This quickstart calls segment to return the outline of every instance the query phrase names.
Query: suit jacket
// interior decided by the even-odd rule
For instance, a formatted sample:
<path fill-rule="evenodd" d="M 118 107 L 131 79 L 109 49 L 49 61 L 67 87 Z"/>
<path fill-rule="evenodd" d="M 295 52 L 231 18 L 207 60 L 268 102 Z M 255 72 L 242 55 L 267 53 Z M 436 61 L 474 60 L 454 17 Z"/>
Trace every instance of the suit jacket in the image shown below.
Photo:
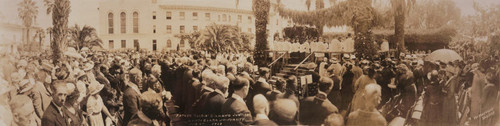
<path fill-rule="evenodd" d="M 387 126 L 387 122 L 383 116 L 378 111 L 374 112 L 370 112 L 358 109 L 358 110 L 353 112 L 349 114 L 346 124 L 346 126 L 364 126 L 368 125 L 373 126 Z"/>
<path fill-rule="evenodd" d="M 249 125 L 253 120 L 250 112 L 245 103 L 237 100 L 234 95 L 236 94 L 233 94 L 233 96 L 227 99 L 227 101 L 223 104 L 222 111 L 223 114 L 231 114 L 235 115 L 238 114 L 240 115 L 235 118 L 239 119 L 243 119 L 243 121 L 230 121 L 224 122 L 224 125 Z"/>
<path fill-rule="evenodd" d="M 321 125 L 324 121 L 327 116 L 333 113 L 338 113 L 338 111 L 337 107 L 332 104 L 326 97 L 326 94 L 322 93 L 320 93 L 315 96 L 312 96 L 308 97 L 301 102 L 300 107 L 300 114 L 299 116 L 301 124 L 308 125 Z"/>
<path fill-rule="evenodd" d="M 140 109 L 141 105 L 140 100 L 140 95 L 136 90 L 129 86 L 125 89 L 123 99 L 124 118 L 123 119 L 124 124 L 127 124 L 129 120 L 130 122 L 131 117 L 137 113 Z"/>
<path fill-rule="evenodd" d="M 202 110 L 201 111 L 202 114 L 221 114 L 222 108 L 225 102 L 226 102 L 226 98 L 219 92 L 218 91 L 214 91 L 209 94 L 208 95 L 206 103 L 204 105 Z"/>
<path fill-rule="evenodd" d="M 42 118 L 42 125 L 45 126 L 67 126 L 69 125 L 67 121 L 68 120 L 68 116 L 64 116 L 64 118 L 59 112 L 59 111 L 56 106 L 52 101 L 51 103 L 48 107 L 44 113 L 43 117 Z M 60 110 L 63 111 L 64 114 L 65 108 L 63 108 Z"/>

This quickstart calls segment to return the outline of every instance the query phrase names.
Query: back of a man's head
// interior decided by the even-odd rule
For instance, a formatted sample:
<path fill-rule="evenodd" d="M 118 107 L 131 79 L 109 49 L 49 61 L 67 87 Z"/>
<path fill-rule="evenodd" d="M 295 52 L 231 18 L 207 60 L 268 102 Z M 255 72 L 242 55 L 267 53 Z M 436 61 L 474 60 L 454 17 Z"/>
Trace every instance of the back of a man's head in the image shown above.
<path fill-rule="evenodd" d="M 344 124 L 344 117 L 343 119 L 342 115 L 334 113 L 335 114 L 330 114 L 324 121 L 324 126 L 343 126 Z"/>
<path fill-rule="evenodd" d="M 296 91 L 297 85 L 297 77 L 293 75 L 289 76 L 286 82 L 287 83 L 286 88 L 288 91 Z"/>
<path fill-rule="evenodd" d="M 330 92 L 333 87 L 333 80 L 327 77 L 321 77 L 319 81 L 319 90 L 327 94 Z"/>
<path fill-rule="evenodd" d="M 256 114 L 263 114 L 268 115 L 269 113 L 269 105 L 268 101 L 265 96 L 262 95 L 262 94 L 258 94 L 254 96 L 253 101 L 254 102 L 253 106 Z"/>
<path fill-rule="evenodd" d="M 368 108 L 372 107 L 376 107 L 380 102 L 381 98 L 381 86 L 377 84 L 373 83 L 366 85 L 364 91 L 363 96 L 365 100 L 366 107 Z"/>
<path fill-rule="evenodd" d="M 273 103 L 272 110 L 275 112 L 273 112 L 276 116 L 279 121 L 277 122 L 283 121 L 288 122 L 293 121 L 296 115 L 298 108 L 296 104 L 293 100 L 287 99 L 279 99 L 274 102 Z M 274 119 L 273 121 L 275 121 Z"/>

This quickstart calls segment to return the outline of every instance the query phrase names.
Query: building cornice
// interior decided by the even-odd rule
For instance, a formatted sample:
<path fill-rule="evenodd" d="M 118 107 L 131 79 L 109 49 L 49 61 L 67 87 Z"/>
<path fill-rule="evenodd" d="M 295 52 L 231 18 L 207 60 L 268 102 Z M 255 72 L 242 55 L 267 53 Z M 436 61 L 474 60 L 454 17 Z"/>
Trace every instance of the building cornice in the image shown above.
<path fill-rule="evenodd" d="M 249 14 L 253 14 L 253 12 L 249 10 L 234 9 L 226 8 L 208 7 L 193 6 L 183 5 L 160 5 L 158 6 L 162 9 L 165 9 L 170 10 L 168 9 L 179 10 L 194 10 L 207 11 L 211 11 L 228 12 L 232 13 Z"/>

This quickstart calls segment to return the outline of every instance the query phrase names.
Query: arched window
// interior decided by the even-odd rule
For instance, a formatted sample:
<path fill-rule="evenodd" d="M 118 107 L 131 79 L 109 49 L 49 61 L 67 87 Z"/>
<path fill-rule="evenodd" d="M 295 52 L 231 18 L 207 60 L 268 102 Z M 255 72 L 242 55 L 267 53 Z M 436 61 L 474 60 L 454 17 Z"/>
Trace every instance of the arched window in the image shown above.
<path fill-rule="evenodd" d="M 180 45 L 179 45 L 181 48 L 185 46 L 185 44 L 184 39 L 181 39 L 180 41 Z"/>
<path fill-rule="evenodd" d="M 119 29 L 121 29 L 121 33 L 126 33 L 126 16 L 125 12 L 121 12 L 120 17 L 120 24 L 121 28 Z"/>
<path fill-rule="evenodd" d="M 171 40 L 167 40 L 167 48 L 171 48 L 172 46 Z"/>
<path fill-rule="evenodd" d="M 113 28 L 113 13 L 109 13 L 108 16 L 108 32 L 109 34 L 113 34 L 114 29 Z"/>
<path fill-rule="evenodd" d="M 139 28 L 138 24 L 139 26 L 138 19 L 139 21 L 138 17 L 138 13 L 136 12 L 135 12 L 133 14 L 133 31 L 134 33 L 138 33 L 138 26 Z"/>

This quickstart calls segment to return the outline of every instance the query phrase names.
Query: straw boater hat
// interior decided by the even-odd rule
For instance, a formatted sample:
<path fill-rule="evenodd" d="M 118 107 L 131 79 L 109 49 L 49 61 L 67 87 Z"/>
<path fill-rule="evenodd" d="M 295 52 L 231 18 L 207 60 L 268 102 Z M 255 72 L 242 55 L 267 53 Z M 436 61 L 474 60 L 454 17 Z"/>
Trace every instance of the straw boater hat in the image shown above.
<path fill-rule="evenodd" d="M 88 89 L 89 95 L 93 95 L 98 93 L 103 89 L 104 85 L 100 84 L 97 82 L 92 82 L 88 87 Z"/>
<path fill-rule="evenodd" d="M 314 69 L 318 66 L 316 64 L 311 62 L 312 63 L 308 63 L 306 66 L 307 69 L 312 70 L 310 69 Z"/>
<path fill-rule="evenodd" d="M 338 59 L 334 57 L 333 57 L 328 61 L 331 63 L 338 63 Z"/>
<path fill-rule="evenodd" d="M 76 79 L 78 79 L 78 81 L 81 77 L 85 77 L 88 75 L 83 71 L 79 71 L 78 73 L 77 71 Z"/>
<path fill-rule="evenodd" d="M 83 69 L 84 71 L 88 71 L 92 69 L 94 66 L 93 62 L 91 61 L 85 64 Z"/>
<path fill-rule="evenodd" d="M 52 72 L 52 71 L 54 68 L 51 64 L 47 62 L 43 62 L 41 66 L 41 70 L 47 71 L 48 72 Z"/>
<path fill-rule="evenodd" d="M 21 81 L 18 85 L 19 88 L 18 93 L 22 94 L 23 93 L 32 89 L 34 85 L 34 81 L 30 81 L 29 79 L 25 79 Z"/>
<path fill-rule="evenodd" d="M 25 60 L 20 60 L 17 65 L 18 69 L 20 67 L 26 67 L 28 64 L 29 63 Z"/>

